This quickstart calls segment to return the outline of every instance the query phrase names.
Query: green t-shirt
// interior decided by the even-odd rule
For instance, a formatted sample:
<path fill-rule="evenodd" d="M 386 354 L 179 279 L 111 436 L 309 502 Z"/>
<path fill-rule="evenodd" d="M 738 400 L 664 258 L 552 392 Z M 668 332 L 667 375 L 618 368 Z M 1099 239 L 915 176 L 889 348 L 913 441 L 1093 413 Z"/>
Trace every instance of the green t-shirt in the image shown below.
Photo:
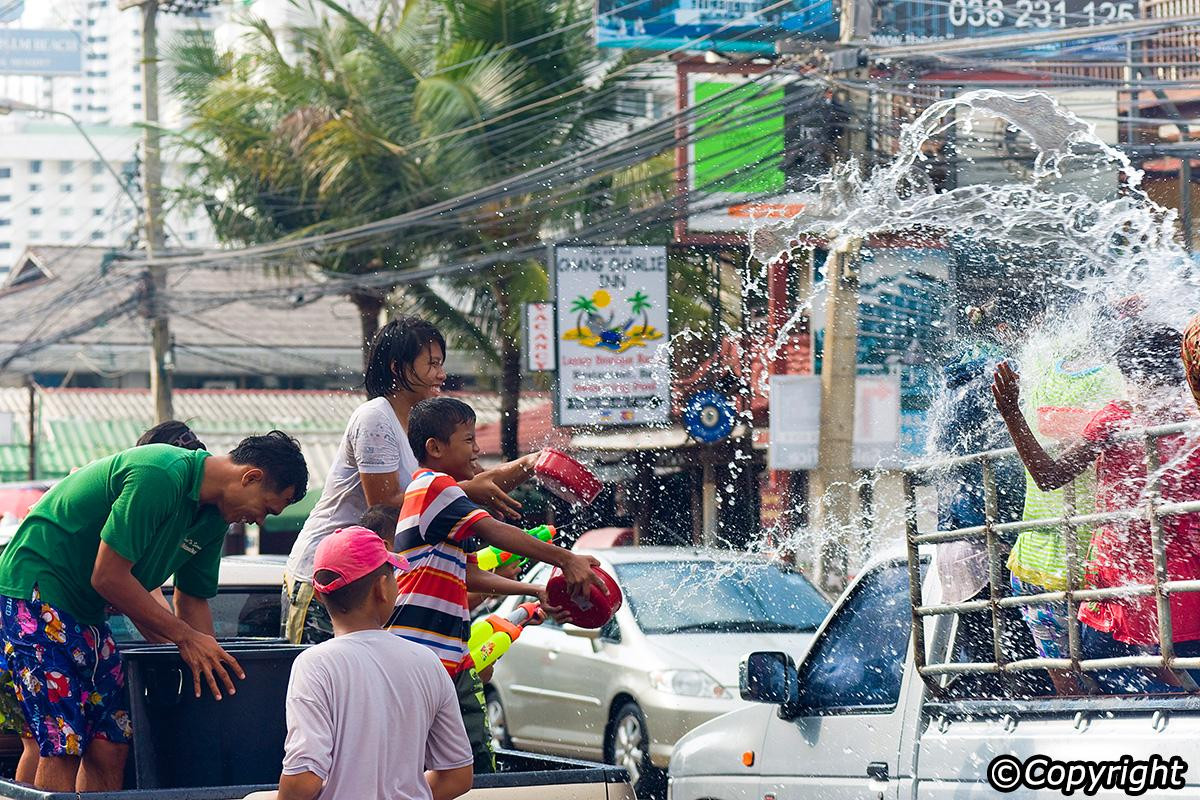
<path fill-rule="evenodd" d="M 33 507 L 0 559 L 0 594 L 29 600 L 36 584 L 43 601 L 71 613 L 83 624 L 100 624 L 104 619 L 106 601 L 92 588 L 91 577 L 101 540 L 133 564 L 132 574 L 148 591 L 160 586 L 173 574 L 179 591 L 204 599 L 216 595 L 223 538 L 228 526 L 214 505 L 201 505 L 199 497 L 207 452 L 185 450 L 164 443 L 137 447 L 91 463 L 60 481 Z"/>

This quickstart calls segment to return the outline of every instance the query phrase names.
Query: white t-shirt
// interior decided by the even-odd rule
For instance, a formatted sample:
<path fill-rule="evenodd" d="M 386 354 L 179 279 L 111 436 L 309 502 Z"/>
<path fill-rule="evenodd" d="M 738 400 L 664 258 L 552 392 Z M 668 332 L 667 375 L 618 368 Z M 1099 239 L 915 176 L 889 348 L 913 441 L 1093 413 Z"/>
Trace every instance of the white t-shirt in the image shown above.
<path fill-rule="evenodd" d="M 455 688 L 442 664 L 430 650 L 380 629 L 347 634 L 314 646 L 297 657 L 292 668 L 286 700 L 287 733 L 282 771 L 285 776 L 309 771 L 325 781 L 318 800 L 365 800 L 372 797 L 393 800 L 430 800 L 431 793 L 423 771 L 455 769 L 473 763 L 473 756 L 462 719 Z"/>
<path fill-rule="evenodd" d="M 316 548 L 332 531 L 358 523 L 368 506 L 359 473 L 397 473 L 399 487 L 402 492 L 419 465 L 408 441 L 407 436 L 388 400 L 382 396 L 363 403 L 353 413 L 340 443 L 337 456 L 328 474 L 320 497 L 293 546 L 286 568 L 288 575 L 294 580 L 311 581 Z"/>

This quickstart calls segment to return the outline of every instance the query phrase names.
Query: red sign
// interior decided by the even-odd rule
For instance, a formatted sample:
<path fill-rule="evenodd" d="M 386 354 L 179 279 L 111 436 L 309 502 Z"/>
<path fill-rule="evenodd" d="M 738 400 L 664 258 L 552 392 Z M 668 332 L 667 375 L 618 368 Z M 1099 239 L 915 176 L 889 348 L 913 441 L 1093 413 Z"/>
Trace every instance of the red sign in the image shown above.
<path fill-rule="evenodd" d="M 554 303 L 527 303 L 526 308 L 526 332 L 527 370 L 532 372 L 551 371 L 555 369 L 556 361 L 556 353 L 554 329 Z"/>

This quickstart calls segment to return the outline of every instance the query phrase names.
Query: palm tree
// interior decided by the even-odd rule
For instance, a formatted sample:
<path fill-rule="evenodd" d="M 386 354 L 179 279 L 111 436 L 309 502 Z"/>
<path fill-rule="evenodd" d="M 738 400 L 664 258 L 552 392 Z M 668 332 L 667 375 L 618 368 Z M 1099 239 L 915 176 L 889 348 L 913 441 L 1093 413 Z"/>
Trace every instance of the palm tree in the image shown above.
<path fill-rule="evenodd" d="M 648 297 L 639 289 L 632 297 L 628 298 L 631 308 L 632 313 L 636 314 L 641 313 L 643 317 L 642 334 L 644 335 L 648 333 L 650 329 L 648 317 L 648 309 L 653 306 Z"/>
<path fill-rule="evenodd" d="M 573 302 L 570 311 L 577 313 L 576 322 L 576 331 L 582 331 L 584 316 L 599 310 L 593 301 L 587 296 L 580 295 Z"/>
<path fill-rule="evenodd" d="M 328 14 L 314 14 L 315 24 L 288 32 L 298 56 L 286 59 L 274 32 L 263 21 L 252 21 L 238 52 L 218 48 L 210 37 L 186 36 L 168 50 L 172 89 L 192 121 L 175 142 L 190 152 L 193 175 L 183 199 L 205 209 L 221 241 L 244 245 L 335 230 L 419 208 L 445 197 L 458 176 L 479 167 L 475 152 L 450 133 L 508 104 L 525 79 L 520 68 L 502 54 L 476 53 L 465 66 L 448 72 L 438 70 L 446 58 L 467 62 L 460 54 L 440 54 L 428 45 L 442 23 L 436 6 L 424 0 L 411 0 L 400 13 L 364 23 L 330 0 L 321 0 Z M 384 237 L 353 248 L 328 248 L 311 255 L 311 263 L 324 270 L 352 274 L 412 266 L 436 245 L 413 245 L 422 232 L 410 230 L 403 237 Z M 470 311 L 450 304 L 424 285 L 406 291 L 406 300 L 426 306 L 456 339 L 472 341 L 490 361 L 498 361 L 493 339 L 473 321 Z M 359 309 L 364 350 L 374 336 L 388 291 L 355 291 L 349 296 Z"/>

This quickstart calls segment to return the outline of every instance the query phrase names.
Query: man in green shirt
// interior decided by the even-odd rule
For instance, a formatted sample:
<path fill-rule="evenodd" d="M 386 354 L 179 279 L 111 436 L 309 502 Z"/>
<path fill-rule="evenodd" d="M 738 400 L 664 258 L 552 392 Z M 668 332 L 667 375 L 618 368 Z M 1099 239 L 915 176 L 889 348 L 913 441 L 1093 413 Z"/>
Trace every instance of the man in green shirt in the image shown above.
<path fill-rule="evenodd" d="M 278 430 L 245 439 L 229 454 L 216 456 L 166 445 L 140 446 L 92 463 L 57 483 L 31 510 L 0 559 L 0 634 L 24 713 L 41 752 L 34 786 L 49 791 L 103 791 L 120 789 L 131 730 L 120 658 L 105 620 L 105 606 L 111 604 L 144 631 L 176 645 L 192 672 L 197 697 L 204 680 L 216 698 L 236 691 L 229 672 L 245 677 L 238 663 L 216 643 L 208 599 L 216 595 L 221 549 L 229 523 L 260 523 L 305 495 L 308 471 L 296 440 Z M 152 598 L 150 591 L 175 575 L 174 616 Z"/>

